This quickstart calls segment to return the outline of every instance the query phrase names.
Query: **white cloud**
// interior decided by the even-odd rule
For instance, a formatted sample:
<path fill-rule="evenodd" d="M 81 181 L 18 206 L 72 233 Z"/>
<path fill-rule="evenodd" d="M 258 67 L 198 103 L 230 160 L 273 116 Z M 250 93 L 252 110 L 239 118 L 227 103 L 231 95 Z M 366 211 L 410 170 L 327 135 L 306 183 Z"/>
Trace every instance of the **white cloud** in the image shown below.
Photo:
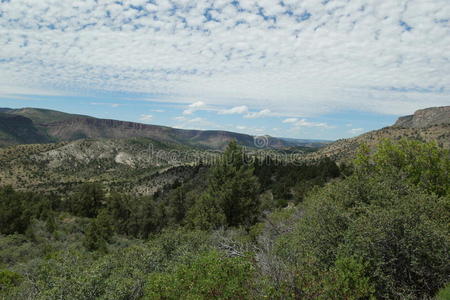
<path fill-rule="evenodd" d="M 308 121 L 305 119 L 291 118 L 290 118 L 283 120 L 283 123 L 290 124 L 291 124 L 296 128 L 307 127 L 312 128 L 316 127 L 317 128 L 325 128 L 329 129 L 334 128 L 334 127 L 327 124 L 328 123 L 320 122 L 312 122 Z"/>
<path fill-rule="evenodd" d="M 205 103 L 202 101 L 199 101 L 195 102 L 189 105 L 190 108 L 200 108 L 205 106 Z"/>
<path fill-rule="evenodd" d="M 112 108 L 116 108 L 121 106 L 121 104 L 116 103 L 112 103 L 96 102 L 92 102 L 89 104 L 94 105 L 100 105 L 111 106 Z"/>
<path fill-rule="evenodd" d="M 13 83 L 5 84 L 7 82 L 6 80 L 2 83 L 4 84 L 0 83 L 0 98 L 7 98 L 27 100 L 33 100 L 33 96 L 64 96 L 64 92 L 47 89 L 38 88 L 31 86 L 18 86 Z M 2 74 L 0 70 L 0 79 L 2 78 Z M 0 67 L 1 65 L 1 58 L 0 60 Z"/>
<path fill-rule="evenodd" d="M 205 107 L 205 103 L 202 101 L 198 101 L 189 105 L 189 108 L 183 111 L 183 114 L 186 115 L 190 115 L 199 110 L 200 110 Z"/>
<path fill-rule="evenodd" d="M 89 94 L 97 91 L 116 92 L 130 92 L 178 96 L 182 99 L 208 99 L 208 105 L 231 107 L 246 106 L 261 110 L 268 109 L 274 114 L 305 117 L 342 110 L 359 110 L 389 114 L 408 114 L 419 108 L 450 104 L 450 63 L 447 56 L 450 51 L 450 6 L 447 0 L 417 1 L 401 1 L 341 0 L 317 2 L 309 0 L 302 1 L 284 0 L 284 6 L 269 0 L 239 1 L 239 8 L 229 1 L 215 0 L 161 0 L 153 4 L 143 0 L 111 1 L 93 1 L 16 0 L 1 3 L 0 34 L 0 81 L 6 90 L 0 88 L 0 94 L 28 95 L 52 93 L 69 94 Z M 194 112 L 197 108 L 186 108 L 187 115 Z M 208 22 L 206 11 L 216 20 Z M 261 12 L 271 18 L 262 18 Z"/>
<path fill-rule="evenodd" d="M 270 110 L 268 109 L 264 109 L 258 112 L 250 112 L 243 117 L 252 119 L 257 118 L 269 116 L 272 114 Z"/>
<path fill-rule="evenodd" d="M 298 122 L 298 119 L 296 118 L 288 118 L 284 120 L 283 119 L 283 123 L 294 123 Z"/>
<path fill-rule="evenodd" d="M 196 118 L 188 120 L 189 123 L 197 123 L 205 121 L 203 118 L 199 117 Z"/>
<path fill-rule="evenodd" d="M 158 113 L 163 113 L 166 111 L 162 109 L 153 109 L 150 111 Z"/>
<path fill-rule="evenodd" d="M 248 107 L 244 105 L 240 106 L 236 106 L 229 109 L 221 110 L 217 113 L 226 115 L 231 114 L 244 114 L 248 113 Z"/>
<path fill-rule="evenodd" d="M 300 127 L 315 127 L 326 128 L 330 129 L 335 127 L 333 126 L 331 126 L 326 123 L 322 122 L 309 122 L 304 119 L 302 119 L 295 123 L 295 126 Z"/>
<path fill-rule="evenodd" d="M 140 116 L 139 120 L 144 122 L 148 122 L 152 121 L 153 117 L 152 115 L 147 114 L 144 114 L 140 115 Z"/>
<path fill-rule="evenodd" d="M 192 109 L 187 109 L 183 111 L 183 114 L 186 115 L 190 115 L 194 113 L 196 111 Z"/>
<path fill-rule="evenodd" d="M 364 128 L 354 128 L 348 131 L 348 132 L 353 135 L 358 135 L 364 132 Z"/>

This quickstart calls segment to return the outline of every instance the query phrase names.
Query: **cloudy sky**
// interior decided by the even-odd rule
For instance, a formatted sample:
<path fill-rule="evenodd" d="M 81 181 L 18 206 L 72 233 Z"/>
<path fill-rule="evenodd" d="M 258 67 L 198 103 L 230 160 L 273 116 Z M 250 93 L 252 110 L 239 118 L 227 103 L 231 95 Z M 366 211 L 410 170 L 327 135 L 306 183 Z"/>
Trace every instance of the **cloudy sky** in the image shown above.
<path fill-rule="evenodd" d="M 450 105 L 450 0 L 256 0 L 125 0 L 121 1 L 99 0 L 0 0 L 0 107 L 42 107 L 103 117 L 197 129 L 220 129 L 255 134 L 270 134 L 276 136 L 334 139 L 352 136 L 391 124 L 400 115 L 410 114 L 416 109 L 433 106 Z"/>

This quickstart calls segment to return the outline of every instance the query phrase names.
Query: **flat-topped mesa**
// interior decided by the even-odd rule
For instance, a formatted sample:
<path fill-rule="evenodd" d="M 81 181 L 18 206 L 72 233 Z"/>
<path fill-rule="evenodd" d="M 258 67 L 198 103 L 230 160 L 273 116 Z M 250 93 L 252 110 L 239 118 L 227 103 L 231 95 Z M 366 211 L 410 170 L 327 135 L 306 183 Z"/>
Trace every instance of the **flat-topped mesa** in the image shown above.
<path fill-rule="evenodd" d="M 168 143 L 172 146 L 198 147 L 203 149 L 222 150 L 227 146 L 230 141 L 235 140 L 243 146 L 256 149 L 260 146 L 254 136 L 235 132 L 216 130 L 199 130 L 174 128 L 163 126 L 107 119 L 101 119 L 93 117 L 50 110 L 46 109 L 30 108 L 13 109 L 5 108 L 0 108 L 0 147 L 31 143 L 43 143 L 70 141 L 82 139 L 115 139 L 146 138 L 161 142 Z M 325 145 L 326 141 L 286 139 L 266 136 L 262 138 L 263 146 L 276 149 L 287 149 L 298 146 L 318 148 Z M 31 130 L 39 135 L 39 139 L 33 136 Z M 21 116 L 14 119 L 8 116 Z M 28 134 L 17 135 L 22 131 Z"/>
<path fill-rule="evenodd" d="M 436 107 L 418 110 L 412 115 L 400 117 L 394 125 L 394 127 L 413 128 L 423 128 L 428 127 L 433 125 L 446 124 L 450 124 L 450 106 L 445 106 L 441 107 Z"/>

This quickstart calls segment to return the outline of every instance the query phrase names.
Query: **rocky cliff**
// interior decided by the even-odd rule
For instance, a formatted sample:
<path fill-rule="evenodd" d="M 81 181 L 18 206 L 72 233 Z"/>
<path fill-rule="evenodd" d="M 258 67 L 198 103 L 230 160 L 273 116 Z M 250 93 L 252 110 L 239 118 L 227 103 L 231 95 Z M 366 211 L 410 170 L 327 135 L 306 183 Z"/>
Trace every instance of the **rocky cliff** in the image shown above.
<path fill-rule="evenodd" d="M 436 142 L 444 148 L 450 149 L 450 105 L 443 107 L 437 107 L 419 110 L 412 115 L 399 118 L 397 122 L 392 126 L 369 132 L 353 138 L 347 139 L 342 139 L 328 145 L 315 153 L 309 154 L 309 159 L 315 159 L 323 157 L 329 157 L 338 161 L 345 161 L 353 158 L 359 146 L 364 143 L 374 148 L 383 139 L 390 139 L 397 140 L 403 138 L 414 139 L 428 142 L 432 141 Z"/>
<path fill-rule="evenodd" d="M 433 125 L 448 124 L 450 123 L 450 106 L 446 106 L 442 107 L 436 107 L 418 110 L 412 115 L 401 117 L 398 120 L 394 125 L 394 127 L 413 128 L 425 128 Z"/>

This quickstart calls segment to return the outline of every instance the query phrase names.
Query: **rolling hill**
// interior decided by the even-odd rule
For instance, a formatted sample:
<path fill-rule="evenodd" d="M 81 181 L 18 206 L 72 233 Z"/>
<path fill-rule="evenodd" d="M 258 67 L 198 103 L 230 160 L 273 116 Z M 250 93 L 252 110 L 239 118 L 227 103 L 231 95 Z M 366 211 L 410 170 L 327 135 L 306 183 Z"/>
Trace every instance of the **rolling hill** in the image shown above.
<path fill-rule="evenodd" d="M 157 141 L 206 149 L 223 149 L 231 140 L 235 140 L 240 144 L 247 147 L 255 147 L 254 136 L 226 131 L 219 131 L 183 130 L 169 127 L 106 119 L 101 119 L 88 116 L 71 114 L 51 110 L 31 108 L 13 109 L 4 108 L 0 111 L 4 116 L 3 125 L 0 129 L 0 146 L 23 144 L 75 141 L 81 139 L 117 139 L 137 137 L 149 138 Z M 285 139 L 264 136 L 261 146 L 279 149 L 295 146 L 318 147 L 325 145 L 325 141 Z M 23 134 L 15 135 L 11 133 L 11 126 L 15 128 L 17 132 L 23 132 Z M 15 118 L 6 118 L 6 116 L 15 116 Z M 8 123 L 14 121 L 14 125 Z"/>
<path fill-rule="evenodd" d="M 35 127 L 31 119 L 18 115 L 11 114 L 3 112 L 0 112 L 0 146 L 7 146 L 13 144 L 45 143 L 50 142 L 50 138 L 45 134 Z"/>
<path fill-rule="evenodd" d="M 254 149 L 258 146 L 280 149 L 300 146 L 311 152 L 326 143 L 322 141 L 273 138 L 268 136 L 260 137 L 259 144 L 255 144 L 254 136 L 224 131 L 183 130 L 168 127 L 90 117 L 43 109 L 29 108 L 18 109 L 0 108 L 0 185 L 10 185 L 19 189 L 31 189 L 37 191 L 63 191 L 86 181 L 102 182 L 110 190 L 123 190 L 135 194 L 150 194 L 178 180 L 192 176 L 200 160 L 204 163 L 218 155 L 220 151 L 232 140 L 237 140 L 240 144 Z"/>
<path fill-rule="evenodd" d="M 228 132 L 214 131 L 180 130 L 167 127 L 111 120 L 98 119 L 90 117 L 30 109 L 0 112 L 0 138 L 4 145 L 15 143 L 24 144 L 0 148 L 0 185 L 11 185 L 16 188 L 46 191 L 62 191 L 87 181 L 101 182 L 110 190 L 122 190 L 135 194 L 150 194 L 178 180 L 192 176 L 199 161 L 205 162 L 218 156 L 219 150 L 231 139 L 237 139 L 241 144 L 254 146 L 252 136 Z M 405 137 L 427 141 L 435 141 L 445 148 L 450 148 L 450 107 L 444 107 L 418 111 L 413 116 L 402 117 L 395 125 L 363 134 L 355 138 L 339 140 L 311 153 L 307 148 L 301 149 L 303 153 L 301 160 L 313 160 L 326 157 L 339 161 L 347 160 L 352 158 L 360 144 L 365 143 L 373 147 L 384 138 L 398 139 Z M 291 145 L 296 141 L 285 141 L 271 137 L 270 142 L 281 147 Z M 303 145 L 317 145 L 316 141 L 302 140 Z M 302 147 L 291 147 L 290 149 L 298 150 Z"/>

